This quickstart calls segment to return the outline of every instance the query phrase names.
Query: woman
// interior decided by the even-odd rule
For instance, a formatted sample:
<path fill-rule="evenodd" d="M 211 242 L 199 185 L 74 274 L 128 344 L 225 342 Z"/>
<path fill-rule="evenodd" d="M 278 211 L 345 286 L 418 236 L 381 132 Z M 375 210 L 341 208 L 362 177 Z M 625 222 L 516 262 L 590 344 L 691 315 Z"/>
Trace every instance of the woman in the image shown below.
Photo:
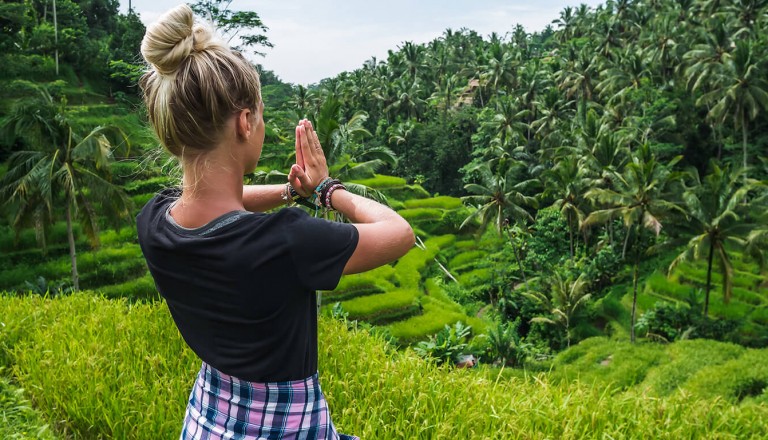
<path fill-rule="evenodd" d="M 296 125 L 296 164 L 291 167 L 286 185 L 243 186 L 243 175 L 252 171 L 258 162 L 264 138 L 263 106 L 258 75 L 251 64 L 217 40 L 205 26 L 193 24 L 192 10 L 184 4 L 167 12 L 146 30 L 141 51 L 150 68 L 140 81 L 151 123 L 164 147 L 180 159 L 183 169 L 182 189 L 165 190 L 147 203 L 137 218 L 139 240 L 152 275 L 185 341 L 203 362 L 188 402 L 181 439 L 294 439 L 338 439 L 317 379 L 317 319 L 315 290 L 335 288 L 342 274 L 361 272 L 390 262 L 408 252 L 415 240 L 409 224 L 389 208 L 346 191 L 340 182 L 328 178 L 328 168 L 317 136 L 308 120 Z M 337 223 L 311 217 L 299 208 L 286 208 L 270 214 L 264 212 L 293 201 L 343 213 L 353 224 Z"/>

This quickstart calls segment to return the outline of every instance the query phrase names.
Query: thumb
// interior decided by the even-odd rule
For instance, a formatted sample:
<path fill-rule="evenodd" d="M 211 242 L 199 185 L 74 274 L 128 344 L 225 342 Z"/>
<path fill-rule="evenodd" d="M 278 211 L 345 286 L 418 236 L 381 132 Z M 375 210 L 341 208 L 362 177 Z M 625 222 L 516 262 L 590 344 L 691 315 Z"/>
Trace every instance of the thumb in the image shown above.
<path fill-rule="evenodd" d="M 311 180 L 304 170 L 298 165 L 294 164 L 291 168 L 288 178 L 290 183 L 298 193 L 304 197 L 308 196 L 312 191 L 305 188 L 311 188 Z"/>

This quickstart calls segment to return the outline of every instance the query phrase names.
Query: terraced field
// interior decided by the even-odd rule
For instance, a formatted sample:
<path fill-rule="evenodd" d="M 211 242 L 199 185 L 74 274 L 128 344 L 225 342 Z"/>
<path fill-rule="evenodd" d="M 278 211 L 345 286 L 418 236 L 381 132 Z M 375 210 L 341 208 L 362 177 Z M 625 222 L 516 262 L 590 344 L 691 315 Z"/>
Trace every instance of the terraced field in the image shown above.
<path fill-rule="evenodd" d="M 480 283 L 484 281 L 473 268 L 485 255 L 468 231 L 466 235 L 458 237 L 448 232 L 456 231 L 468 212 L 459 198 L 449 197 L 432 197 L 420 186 L 406 184 L 405 180 L 390 176 L 377 176 L 357 182 L 382 191 L 396 208 L 413 226 L 419 240 L 418 246 L 393 264 L 362 274 L 345 276 L 334 291 L 323 292 L 322 302 L 327 310 L 339 301 L 350 318 L 386 327 L 395 338 L 404 344 L 416 342 L 459 320 L 469 324 L 478 332 L 486 328 L 483 320 L 469 315 L 445 293 L 441 283 L 436 282 L 432 276 L 442 276 L 446 271 L 459 280 Z M 116 231 L 108 229 L 100 234 L 101 247 L 93 251 L 76 226 L 80 288 L 100 293 L 109 298 L 155 299 L 159 298 L 138 245 L 134 226 L 126 226 Z M 66 240 L 66 227 L 62 221 L 50 228 L 48 255 L 43 255 L 38 248 L 33 230 L 24 231 L 16 241 L 13 232 L 8 226 L 0 231 L 0 289 L 23 291 L 34 288 L 41 291 L 70 285 L 70 262 Z M 142 176 L 134 162 L 114 163 L 115 178 L 121 182 L 135 204 L 134 213 L 159 190 L 174 183 L 171 178 Z M 441 254 L 451 256 L 447 265 L 440 266 L 436 258 Z"/>

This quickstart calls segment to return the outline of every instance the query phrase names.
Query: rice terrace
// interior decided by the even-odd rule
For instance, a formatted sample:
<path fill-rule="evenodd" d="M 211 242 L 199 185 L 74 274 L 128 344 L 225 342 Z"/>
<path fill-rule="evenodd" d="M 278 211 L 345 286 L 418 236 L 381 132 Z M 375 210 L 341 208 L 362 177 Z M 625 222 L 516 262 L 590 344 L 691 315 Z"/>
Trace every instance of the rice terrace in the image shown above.
<path fill-rule="evenodd" d="M 285 82 L 259 53 L 270 49 L 278 24 L 269 24 L 257 1 L 197 0 L 189 5 L 210 23 L 259 68 L 266 137 L 256 171 L 244 176 L 243 185 L 285 184 L 296 158 L 294 125 L 306 117 L 315 128 L 330 171 L 351 192 L 385 203 L 412 226 L 417 244 L 394 263 L 342 278 L 336 289 L 318 292 L 318 371 L 336 428 L 364 439 L 768 439 L 768 0 L 620 0 L 565 6 L 537 30 L 511 22 L 487 36 L 468 27 L 448 28 L 429 42 L 401 41 L 381 60 L 373 56 L 356 68 L 304 85 Z M 147 26 L 138 10 L 116 0 L 7 0 L 0 4 L 0 345 L 0 439 L 178 439 L 193 380 L 201 362 L 181 336 L 150 272 L 138 240 L 136 215 L 160 190 L 181 185 L 180 164 L 159 145 L 137 84 L 146 69 L 139 50 Z M 330 221 L 349 222 L 339 212 L 300 208 Z"/>

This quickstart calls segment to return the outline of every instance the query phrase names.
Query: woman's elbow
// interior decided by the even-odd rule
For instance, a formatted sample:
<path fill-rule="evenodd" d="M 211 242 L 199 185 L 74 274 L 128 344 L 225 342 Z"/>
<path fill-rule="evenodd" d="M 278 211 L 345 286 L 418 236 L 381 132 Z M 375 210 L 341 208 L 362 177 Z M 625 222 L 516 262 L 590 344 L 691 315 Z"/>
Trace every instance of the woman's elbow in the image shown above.
<path fill-rule="evenodd" d="M 400 221 L 395 235 L 397 237 L 395 241 L 398 245 L 397 247 L 400 254 L 399 256 L 405 255 L 415 244 L 415 237 L 413 229 L 409 223 L 405 220 L 400 217 Z"/>

